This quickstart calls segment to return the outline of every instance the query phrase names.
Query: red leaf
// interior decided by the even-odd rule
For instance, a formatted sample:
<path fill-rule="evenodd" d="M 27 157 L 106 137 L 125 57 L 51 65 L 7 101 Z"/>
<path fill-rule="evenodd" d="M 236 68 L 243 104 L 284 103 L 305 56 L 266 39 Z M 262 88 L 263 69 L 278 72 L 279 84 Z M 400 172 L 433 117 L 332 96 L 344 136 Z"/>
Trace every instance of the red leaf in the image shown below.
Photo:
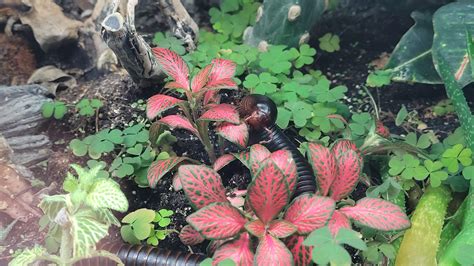
<path fill-rule="evenodd" d="M 250 151 L 250 157 L 249 161 L 250 163 L 250 167 L 249 169 L 253 178 L 255 178 L 255 176 L 265 160 L 271 155 L 271 152 L 264 146 L 260 144 L 256 144 L 251 146 Z"/>
<path fill-rule="evenodd" d="M 159 120 L 158 122 L 164 124 L 169 127 L 173 129 L 176 128 L 181 128 L 190 131 L 197 136 L 199 136 L 199 134 L 197 130 L 191 123 L 188 119 L 182 116 L 178 115 L 169 115 Z"/>
<path fill-rule="evenodd" d="M 297 266 L 306 266 L 311 264 L 312 260 L 312 254 L 313 246 L 307 246 L 303 245 L 305 238 L 304 236 L 293 235 L 286 239 L 286 245 L 290 250 L 293 255 L 294 261 L 294 265 Z"/>
<path fill-rule="evenodd" d="M 389 129 L 385 126 L 384 125 L 380 120 L 377 120 L 376 123 L 376 127 L 375 132 L 379 135 L 385 138 L 389 138 L 390 137 L 390 133 Z"/>
<path fill-rule="evenodd" d="M 244 226 L 247 221 L 240 211 L 232 206 L 228 203 L 216 202 L 218 203 L 213 203 L 197 211 L 186 218 L 186 221 L 204 237 L 207 239 L 224 239 L 236 236 L 244 227 Z"/>
<path fill-rule="evenodd" d="M 228 122 L 234 124 L 238 124 L 240 123 L 240 119 L 238 111 L 237 111 L 235 106 L 228 104 L 220 104 L 214 106 L 210 109 L 205 112 L 199 119 L 200 120 L 213 121 L 223 122 L 222 121 Z"/>
<path fill-rule="evenodd" d="M 296 183 L 298 176 L 295 162 L 290 151 L 284 150 L 279 150 L 272 153 L 271 152 L 270 158 L 282 171 L 285 177 L 289 187 L 290 195 L 293 194 L 293 193 Z"/>
<path fill-rule="evenodd" d="M 157 116 L 164 111 L 169 109 L 175 106 L 181 102 L 183 102 L 184 101 L 170 96 L 159 94 L 155 95 L 148 99 L 147 104 L 146 110 L 147 116 L 150 120 L 155 118 Z"/>
<path fill-rule="evenodd" d="M 205 92 L 203 100 L 203 105 L 208 105 L 212 103 L 218 103 L 220 98 L 218 92 L 219 91 L 214 90 L 210 90 Z"/>
<path fill-rule="evenodd" d="M 231 142 L 240 146 L 241 147 L 246 147 L 247 145 L 248 140 L 249 136 L 247 125 L 244 123 L 238 124 L 240 125 L 235 125 L 231 123 L 225 122 L 221 122 L 216 129 L 217 134 Z"/>
<path fill-rule="evenodd" d="M 336 160 L 334 156 L 330 150 L 326 147 L 320 144 L 316 143 L 309 143 L 308 148 L 308 154 L 309 160 L 311 164 L 319 186 L 321 195 L 324 196 L 328 195 L 331 185 L 334 181 L 336 177 L 337 173 L 337 167 Z"/>
<path fill-rule="evenodd" d="M 212 203 L 219 202 L 228 202 L 225 193 L 225 189 L 222 183 L 221 177 L 212 169 L 206 166 L 200 165 L 184 165 L 178 168 L 178 175 L 181 181 L 182 186 L 185 193 L 192 205 L 199 209 Z"/>
<path fill-rule="evenodd" d="M 216 171 L 218 171 L 227 165 L 231 162 L 235 160 L 236 158 L 234 155 L 230 154 L 224 154 L 226 155 L 221 156 L 215 161 L 213 165 L 213 169 Z"/>
<path fill-rule="evenodd" d="M 233 260 L 236 266 L 247 266 L 252 265 L 253 260 L 254 256 L 253 252 L 251 250 L 251 244 L 249 235 L 246 233 L 242 233 L 239 238 L 225 243 L 221 246 L 218 249 L 215 253 L 213 257 L 213 265 L 218 265 L 222 261 L 229 258 Z"/>
<path fill-rule="evenodd" d="M 292 202 L 290 206 L 285 213 L 284 219 L 290 222 L 297 227 L 298 233 L 303 234 L 307 234 L 321 227 L 325 226 L 330 218 L 335 208 L 335 202 L 330 198 L 312 195 L 305 194 L 298 197 Z"/>
<path fill-rule="evenodd" d="M 352 150 L 358 153 L 360 153 L 359 152 L 356 145 L 351 140 L 345 139 L 340 139 L 335 142 L 334 143 L 331 149 L 331 150 L 333 153 L 335 158 L 337 158 L 342 154 L 350 150 Z"/>
<path fill-rule="evenodd" d="M 296 226 L 289 222 L 284 220 L 275 220 L 270 222 L 268 229 L 268 233 L 275 237 L 280 238 L 285 238 L 291 235 L 297 231 L 297 230 Z"/>
<path fill-rule="evenodd" d="M 234 153 L 233 155 L 245 166 L 250 169 L 250 152 L 248 151 L 244 151 L 239 153 Z"/>
<path fill-rule="evenodd" d="M 335 210 L 331 218 L 328 223 L 328 227 L 331 232 L 332 236 L 336 236 L 340 228 L 344 228 L 351 229 L 351 226 L 349 218 L 343 214 L 338 210 Z"/>
<path fill-rule="evenodd" d="M 410 227 L 410 222 L 407 216 L 399 206 L 383 199 L 371 198 L 363 198 L 357 202 L 355 206 L 349 206 L 341 208 L 340 212 L 357 222 L 365 226 L 379 230 L 385 231 L 396 230 L 401 230 Z"/>
<path fill-rule="evenodd" d="M 208 89 L 232 88 L 236 88 L 236 85 L 232 78 L 234 75 L 236 66 L 234 62 L 229 60 L 219 58 L 212 61 L 213 68 L 212 68 L 208 82 L 205 87 Z"/>
<path fill-rule="evenodd" d="M 266 232 L 265 224 L 261 223 L 263 222 L 257 219 L 246 223 L 245 225 L 245 229 L 251 234 L 259 238 L 263 236 Z"/>
<path fill-rule="evenodd" d="M 203 242 L 205 240 L 204 239 L 199 232 L 194 229 L 189 225 L 187 225 L 183 227 L 179 235 L 179 237 L 182 243 L 186 245 L 196 245 Z"/>
<path fill-rule="evenodd" d="M 350 194 L 355 187 L 358 181 L 361 172 L 362 164 L 362 159 L 359 154 L 352 150 L 348 150 L 347 152 L 343 153 L 337 157 L 338 169 L 338 173 L 331 187 L 331 197 L 337 201 L 345 197 Z"/>
<path fill-rule="evenodd" d="M 200 70 L 193 78 L 191 88 L 192 92 L 195 93 L 199 92 L 205 85 L 208 82 L 211 69 L 212 69 L 212 65 L 207 65 L 207 66 Z"/>
<path fill-rule="evenodd" d="M 260 239 L 259 244 L 257 248 L 255 257 L 254 261 L 254 265 L 261 265 L 284 266 L 293 265 L 293 257 L 291 253 L 288 249 L 283 242 L 272 236 L 267 234 Z"/>
<path fill-rule="evenodd" d="M 288 185 L 281 170 L 271 161 L 266 161 L 248 188 L 248 195 L 247 195 L 250 205 L 259 219 L 265 224 L 267 224 L 276 217 L 287 204 L 289 199 L 289 194 Z"/>
<path fill-rule="evenodd" d="M 162 160 L 158 160 L 152 163 L 148 169 L 147 178 L 149 182 L 150 187 L 154 188 L 159 180 L 167 173 L 171 170 L 177 165 L 185 160 L 189 159 L 185 157 L 173 157 L 166 159 Z"/>
<path fill-rule="evenodd" d="M 188 80 L 189 72 L 188 67 L 184 61 L 179 55 L 172 51 L 168 49 L 157 47 L 151 49 L 155 56 L 165 72 L 175 80 L 175 84 L 174 88 L 181 88 L 189 91 L 189 78 Z"/>

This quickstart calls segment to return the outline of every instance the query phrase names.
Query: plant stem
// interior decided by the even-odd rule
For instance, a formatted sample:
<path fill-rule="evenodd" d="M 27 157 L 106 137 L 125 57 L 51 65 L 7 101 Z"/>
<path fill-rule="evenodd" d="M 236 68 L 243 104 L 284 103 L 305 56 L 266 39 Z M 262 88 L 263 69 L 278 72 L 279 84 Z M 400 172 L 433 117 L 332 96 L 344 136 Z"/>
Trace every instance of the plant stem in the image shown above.
<path fill-rule="evenodd" d="M 201 134 L 201 140 L 209 157 L 211 163 L 213 163 L 216 159 L 216 157 L 214 149 L 209 137 L 209 129 L 208 131 L 209 122 L 205 121 L 199 121 L 197 127 L 198 125 L 198 129 L 200 136 Z"/>

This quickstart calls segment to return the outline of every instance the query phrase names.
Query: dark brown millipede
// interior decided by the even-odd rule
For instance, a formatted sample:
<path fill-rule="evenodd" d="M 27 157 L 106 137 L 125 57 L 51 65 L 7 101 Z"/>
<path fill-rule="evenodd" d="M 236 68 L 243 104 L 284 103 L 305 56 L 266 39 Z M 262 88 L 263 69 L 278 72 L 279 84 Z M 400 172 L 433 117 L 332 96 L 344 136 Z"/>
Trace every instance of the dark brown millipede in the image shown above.
<path fill-rule="evenodd" d="M 246 122 L 261 143 L 267 147 L 271 152 L 283 149 L 291 152 L 296 164 L 298 174 L 298 178 L 293 198 L 305 193 L 315 193 L 317 188 L 316 180 L 311 167 L 307 161 L 299 151 L 296 146 L 283 132 L 275 123 L 277 116 L 277 108 L 274 102 L 269 98 L 262 95 L 252 94 L 243 98 L 239 105 L 239 114 Z"/>
<path fill-rule="evenodd" d="M 158 266 L 198 266 L 206 257 L 202 255 L 172 250 L 169 250 L 155 247 L 142 245 L 132 245 L 119 242 L 113 243 L 106 243 L 98 246 L 99 249 L 106 250 L 118 256 L 125 265 L 135 265 Z M 98 257 L 80 261 L 80 262 L 73 264 L 77 266 L 109 266 L 116 265 L 116 263 L 108 258 Z"/>

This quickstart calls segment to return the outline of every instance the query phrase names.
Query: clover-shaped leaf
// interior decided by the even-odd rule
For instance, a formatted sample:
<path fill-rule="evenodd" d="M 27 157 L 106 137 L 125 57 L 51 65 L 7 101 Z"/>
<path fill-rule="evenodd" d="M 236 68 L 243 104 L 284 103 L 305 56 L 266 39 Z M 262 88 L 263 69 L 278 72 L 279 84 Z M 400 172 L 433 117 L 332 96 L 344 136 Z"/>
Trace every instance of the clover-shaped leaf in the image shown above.
<path fill-rule="evenodd" d="M 320 43 L 319 46 L 322 50 L 329 52 L 339 51 L 340 50 L 340 46 L 339 44 L 340 40 L 339 36 L 335 35 L 334 35 L 331 33 L 326 33 L 323 37 L 319 38 Z"/>
<path fill-rule="evenodd" d="M 468 166 L 472 164 L 472 151 L 468 148 L 464 148 L 464 146 L 460 144 L 457 144 L 451 148 L 446 150 L 442 155 L 441 161 L 445 167 L 447 167 L 449 172 L 454 173 L 458 172 L 459 170 L 459 163 L 460 163 L 464 166 Z"/>
<path fill-rule="evenodd" d="M 43 104 L 41 108 L 42 113 L 43 117 L 48 118 L 53 117 L 56 119 L 60 119 L 64 117 L 64 116 L 67 112 L 67 107 L 64 102 L 58 101 L 51 102 L 49 101 Z"/>
<path fill-rule="evenodd" d="M 377 70 L 375 71 L 370 73 L 367 78 L 366 83 L 368 87 L 381 87 L 385 85 L 389 85 L 391 83 L 392 71 L 390 70 Z"/>
<path fill-rule="evenodd" d="M 184 46 L 184 41 L 181 40 L 172 35 L 170 32 L 163 33 L 161 32 L 156 32 L 152 42 L 156 45 L 160 47 L 169 49 L 175 52 L 179 55 L 184 55 L 186 51 L 185 47 Z"/>
<path fill-rule="evenodd" d="M 288 73 L 292 65 L 290 61 L 294 60 L 297 56 L 298 53 L 296 49 L 285 50 L 286 46 L 280 45 L 277 45 L 269 47 L 268 51 L 260 54 L 260 67 L 267 69 L 276 74 L 283 73 Z"/>
<path fill-rule="evenodd" d="M 299 51 L 299 55 L 295 62 L 295 67 L 297 68 L 301 68 L 302 66 L 312 64 L 314 60 L 313 57 L 316 53 L 316 50 L 308 45 L 309 44 L 304 44 L 300 46 Z"/>
<path fill-rule="evenodd" d="M 401 175 L 402 179 L 409 179 L 414 178 L 417 180 L 422 180 L 427 177 L 429 173 L 425 167 L 421 165 L 419 160 L 412 155 L 408 154 L 404 154 L 403 156 L 395 156 L 390 159 L 389 164 L 390 168 L 388 173 L 393 176 Z"/>
<path fill-rule="evenodd" d="M 429 173 L 430 182 L 433 187 L 437 187 L 441 185 L 441 182 L 447 179 L 448 178 L 448 174 L 445 170 L 441 170 L 444 166 L 442 162 L 438 161 L 426 160 L 424 162 L 425 169 L 426 168 Z"/>
<path fill-rule="evenodd" d="M 470 181 L 471 186 L 474 186 L 474 166 L 468 166 L 464 168 L 462 173 L 465 179 L 470 180 Z"/>
<path fill-rule="evenodd" d="M 421 149 L 427 149 L 431 144 L 431 140 L 429 135 L 427 134 L 422 134 L 418 139 L 416 133 L 412 132 L 409 132 L 405 138 L 405 142 L 413 146 L 417 147 Z"/>
<path fill-rule="evenodd" d="M 251 89 L 252 93 L 262 94 L 263 95 L 273 93 L 277 90 L 277 86 L 275 85 L 278 81 L 278 79 L 267 72 L 263 72 L 258 75 L 252 74 L 246 76 L 245 80 L 243 83 L 244 87 Z"/>
<path fill-rule="evenodd" d="M 331 89 L 330 88 L 330 82 L 327 78 L 323 78 L 319 80 L 314 89 L 314 93 L 316 98 L 318 102 L 334 102 L 338 100 L 342 99 L 347 91 L 347 87 L 343 86 L 337 86 Z"/>

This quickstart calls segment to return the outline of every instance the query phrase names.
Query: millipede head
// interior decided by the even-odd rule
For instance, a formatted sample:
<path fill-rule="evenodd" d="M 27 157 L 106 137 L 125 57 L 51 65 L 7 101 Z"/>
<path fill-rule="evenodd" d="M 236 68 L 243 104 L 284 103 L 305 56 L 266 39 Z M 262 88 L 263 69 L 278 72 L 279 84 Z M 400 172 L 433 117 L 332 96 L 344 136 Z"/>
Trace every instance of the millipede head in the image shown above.
<path fill-rule="evenodd" d="M 261 131 L 271 126 L 275 123 L 277 116 L 277 108 L 275 104 L 269 97 L 262 95 L 252 94 L 247 96 L 242 99 L 239 105 L 239 111 L 240 115 L 246 122 L 251 128 L 257 131 Z"/>

